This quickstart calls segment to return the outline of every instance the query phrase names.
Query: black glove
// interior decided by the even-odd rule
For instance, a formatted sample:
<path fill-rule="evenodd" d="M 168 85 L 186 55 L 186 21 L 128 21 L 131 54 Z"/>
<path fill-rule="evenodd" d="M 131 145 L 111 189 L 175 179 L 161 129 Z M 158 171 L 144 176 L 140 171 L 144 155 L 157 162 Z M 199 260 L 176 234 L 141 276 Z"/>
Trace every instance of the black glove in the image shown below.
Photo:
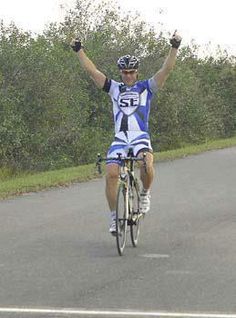
<path fill-rule="evenodd" d="M 72 49 L 76 52 L 77 52 L 82 48 L 83 48 L 82 44 L 80 39 L 76 38 L 72 43 L 71 45 L 70 45 Z"/>
<path fill-rule="evenodd" d="M 174 48 L 178 49 L 181 43 L 181 40 L 177 40 L 174 36 L 170 39 L 170 43 L 172 46 L 172 48 Z"/>

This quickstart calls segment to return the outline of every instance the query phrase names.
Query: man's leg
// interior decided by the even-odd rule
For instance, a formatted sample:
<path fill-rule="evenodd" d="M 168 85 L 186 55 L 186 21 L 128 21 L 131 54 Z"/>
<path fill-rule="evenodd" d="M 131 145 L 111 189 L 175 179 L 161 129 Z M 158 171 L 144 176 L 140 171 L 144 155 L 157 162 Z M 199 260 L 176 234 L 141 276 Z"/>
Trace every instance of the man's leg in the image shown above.
<path fill-rule="evenodd" d="M 106 195 L 110 211 L 115 211 L 116 209 L 116 203 L 117 189 L 119 174 L 119 165 L 114 163 L 113 163 L 106 165 Z"/>
<path fill-rule="evenodd" d="M 117 190 L 119 174 L 119 165 L 114 163 L 112 163 L 106 165 L 106 196 L 111 213 L 111 217 L 110 232 L 115 235 L 116 228 L 115 224 L 116 210 L 116 204 Z"/>
<path fill-rule="evenodd" d="M 140 172 L 140 177 L 143 185 L 143 189 L 141 192 L 140 197 L 141 195 L 140 208 L 141 212 L 146 213 L 150 210 L 150 190 L 154 177 L 153 157 L 153 154 L 147 151 L 146 156 L 146 170 L 144 164 L 145 163 L 141 163 Z M 139 153 L 138 157 L 143 157 L 143 153 Z"/>
<path fill-rule="evenodd" d="M 146 152 L 146 171 L 143 163 L 141 163 L 140 172 L 140 177 L 143 185 L 143 189 L 148 190 L 150 190 L 152 182 L 153 182 L 154 176 L 153 158 L 153 154 L 149 152 Z M 143 152 L 142 152 L 137 156 L 141 158 L 143 157 Z"/>

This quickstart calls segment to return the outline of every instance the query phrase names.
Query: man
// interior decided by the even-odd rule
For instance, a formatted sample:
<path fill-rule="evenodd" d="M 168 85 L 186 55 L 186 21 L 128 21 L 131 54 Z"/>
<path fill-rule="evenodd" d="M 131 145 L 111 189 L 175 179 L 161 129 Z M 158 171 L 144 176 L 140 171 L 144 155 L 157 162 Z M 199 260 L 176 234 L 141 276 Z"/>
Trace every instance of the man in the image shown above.
<path fill-rule="evenodd" d="M 115 127 L 115 139 L 109 148 L 107 157 L 116 157 L 118 152 L 123 155 L 127 155 L 127 150 L 132 146 L 134 155 L 140 157 L 146 151 L 146 170 L 141 164 L 140 171 L 140 175 L 143 187 L 141 194 L 140 210 L 144 213 L 148 212 L 150 208 L 150 190 L 154 175 L 152 148 L 148 131 L 148 120 L 152 95 L 162 88 L 170 72 L 173 68 L 175 64 L 178 49 L 181 42 L 181 37 L 175 32 L 170 40 L 171 48 L 167 57 L 162 67 L 154 76 L 147 80 L 142 81 L 138 81 L 138 74 L 139 60 L 134 56 L 126 55 L 119 58 L 117 64 L 120 71 L 122 82 L 118 82 L 107 78 L 93 63 L 87 56 L 84 51 L 80 40 L 76 39 L 71 42 L 71 47 L 78 55 L 79 60 L 82 66 L 88 73 L 99 89 L 102 89 L 110 95 L 113 103 L 113 112 Z M 106 195 L 111 213 L 110 233 L 115 235 L 116 229 L 115 219 L 116 201 L 116 196 L 119 173 L 119 161 L 109 160 L 106 166 Z"/>

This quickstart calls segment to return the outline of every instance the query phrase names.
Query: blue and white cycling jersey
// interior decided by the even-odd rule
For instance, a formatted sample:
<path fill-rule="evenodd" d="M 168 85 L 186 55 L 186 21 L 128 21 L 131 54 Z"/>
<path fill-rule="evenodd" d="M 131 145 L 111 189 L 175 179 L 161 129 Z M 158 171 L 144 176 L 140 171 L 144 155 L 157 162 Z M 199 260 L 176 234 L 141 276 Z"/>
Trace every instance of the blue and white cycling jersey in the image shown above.
<path fill-rule="evenodd" d="M 104 89 L 111 97 L 113 104 L 113 115 L 115 126 L 115 139 L 109 148 L 107 156 L 110 157 L 116 157 L 118 152 L 125 156 L 131 146 L 136 157 L 140 151 L 152 151 L 150 139 L 148 132 L 148 123 L 152 96 L 157 90 L 156 82 L 152 77 L 150 80 L 138 81 L 131 87 L 126 86 L 122 83 L 112 80 L 106 81 Z M 119 162 L 110 160 L 108 163 Z"/>
<path fill-rule="evenodd" d="M 153 93 L 157 91 L 156 82 L 152 77 L 151 79 L 142 81 L 137 81 L 133 86 L 129 87 L 124 85 L 123 83 L 110 80 L 108 86 L 105 90 L 107 91 L 111 98 L 113 103 L 113 115 L 115 126 L 115 132 L 116 134 L 121 131 L 143 131 L 148 132 L 148 122 L 150 110 L 150 105 Z"/>

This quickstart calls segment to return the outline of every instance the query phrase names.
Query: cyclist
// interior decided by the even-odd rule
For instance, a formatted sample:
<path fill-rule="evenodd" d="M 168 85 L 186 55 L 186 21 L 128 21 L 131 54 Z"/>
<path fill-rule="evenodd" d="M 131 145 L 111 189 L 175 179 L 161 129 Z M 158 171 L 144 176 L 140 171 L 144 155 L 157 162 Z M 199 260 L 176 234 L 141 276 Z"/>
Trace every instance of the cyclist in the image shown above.
<path fill-rule="evenodd" d="M 170 72 L 173 68 L 175 64 L 178 49 L 181 42 L 181 37 L 175 32 L 170 40 L 171 47 L 168 55 L 162 67 L 149 80 L 138 80 L 138 73 L 139 61 L 137 57 L 129 55 L 122 56 L 118 59 L 117 64 L 121 77 L 122 81 L 120 82 L 110 79 L 100 71 L 88 57 L 84 51 L 82 43 L 79 39 L 72 40 L 71 45 L 72 49 L 77 52 L 80 63 L 87 72 L 98 87 L 110 95 L 113 105 L 113 112 L 115 128 L 115 138 L 108 151 L 107 157 L 116 157 L 118 152 L 123 155 L 127 155 L 127 150 L 132 146 L 134 155 L 140 157 L 146 151 L 146 170 L 141 164 L 140 171 L 140 175 L 143 188 L 141 192 L 140 210 L 144 213 L 148 212 L 150 208 L 150 190 L 154 175 L 152 148 L 148 131 L 148 122 L 152 95 L 162 88 Z M 111 234 L 115 235 L 116 231 L 115 217 L 116 203 L 116 196 L 119 173 L 119 161 L 112 160 L 108 160 L 106 166 L 106 195 L 111 214 L 111 220 L 109 230 Z"/>

